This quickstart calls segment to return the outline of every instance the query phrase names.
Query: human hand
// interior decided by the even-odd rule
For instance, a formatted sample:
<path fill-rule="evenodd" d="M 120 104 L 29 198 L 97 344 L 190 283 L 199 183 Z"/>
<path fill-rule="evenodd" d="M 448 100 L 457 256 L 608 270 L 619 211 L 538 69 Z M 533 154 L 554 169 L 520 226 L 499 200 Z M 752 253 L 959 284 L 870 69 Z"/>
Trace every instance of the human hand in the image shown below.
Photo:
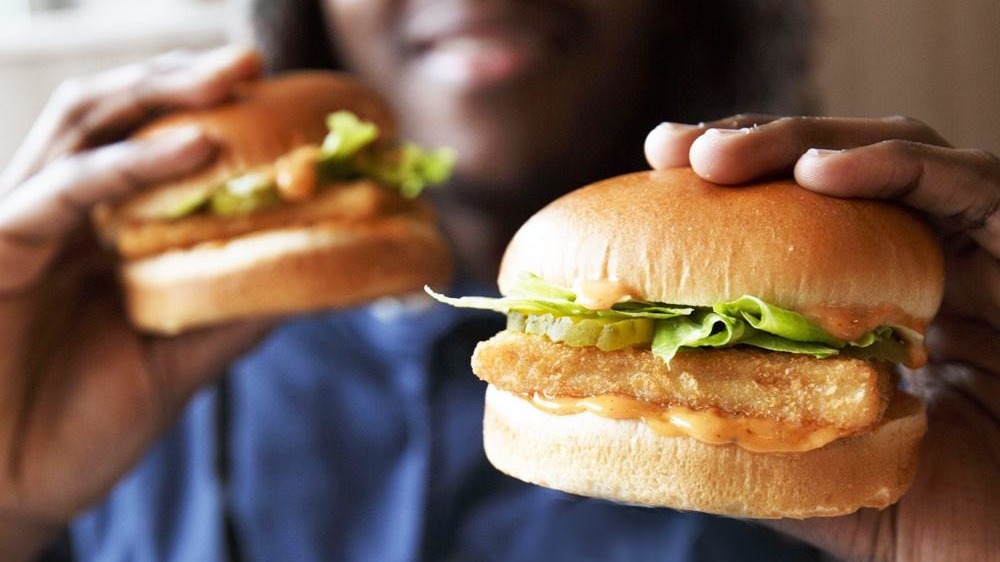
<path fill-rule="evenodd" d="M 201 54 L 179 52 L 66 83 L 56 91 L 0 180 L 0 507 L 0 560 L 26 559 L 41 548 L 75 514 L 106 493 L 181 410 L 188 398 L 266 330 L 262 323 L 242 324 L 169 338 L 147 337 L 132 330 L 125 319 L 109 262 L 95 242 L 86 219 L 90 208 L 99 201 L 114 199 L 149 185 L 196 170 L 214 157 L 215 145 L 196 128 L 147 140 L 122 140 L 128 133 L 164 111 L 176 108 L 210 106 L 228 98 L 237 82 L 259 75 L 261 64 L 257 54 L 246 49 L 228 48 Z"/>
<path fill-rule="evenodd" d="M 777 174 L 792 174 L 802 187 L 833 196 L 892 199 L 926 214 L 941 231 L 946 259 L 946 289 L 940 316 L 928 329 L 929 365 L 908 375 L 915 391 L 928 403 L 929 431 L 923 443 L 917 480 L 899 503 L 883 511 L 865 509 L 846 517 L 797 521 L 783 520 L 766 523 L 846 558 L 869 560 L 986 560 L 1000 552 L 996 523 L 1000 518 L 1000 500 L 994 480 L 1000 472 L 1000 227 L 1000 159 L 984 151 L 955 149 L 928 126 L 910 119 L 782 118 L 758 115 L 741 115 L 701 125 L 662 124 L 648 135 L 645 147 L 647 158 L 655 169 L 690 165 L 703 178 L 721 184 L 735 184 Z"/>

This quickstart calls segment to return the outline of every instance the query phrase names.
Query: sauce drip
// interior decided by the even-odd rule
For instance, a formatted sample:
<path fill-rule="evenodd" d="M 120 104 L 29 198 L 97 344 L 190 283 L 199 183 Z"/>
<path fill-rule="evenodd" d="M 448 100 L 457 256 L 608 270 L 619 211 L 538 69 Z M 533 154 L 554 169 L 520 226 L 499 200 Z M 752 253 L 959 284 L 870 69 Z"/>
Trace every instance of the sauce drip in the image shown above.
<path fill-rule="evenodd" d="M 608 310 L 615 304 L 633 297 L 633 291 L 626 284 L 619 281 L 605 280 L 585 279 L 575 283 L 573 289 L 576 294 L 576 303 L 591 310 Z"/>
<path fill-rule="evenodd" d="M 641 420 L 657 433 L 666 437 L 687 436 L 712 445 L 735 444 L 751 452 L 770 453 L 799 453 L 819 448 L 852 432 L 832 427 L 817 427 L 801 426 L 774 420 L 730 416 L 715 409 L 695 410 L 681 406 L 665 406 L 646 402 L 630 397 L 612 394 L 587 397 L 552 397 L 536 393 L 525 398 L 535 407 L 551 414 L 568 415 L 589 412 L 605 418 L 620 420 Z"/>
<path fill-rule="evenodd" d="M 818 324 L 834 337 L 848 341 L 856 340 L 869 331 L 884 325 L 898 325 L 911 327 L 917 331 L 923 333 L 926 327 L 926 322 L 921 322 L 905 313 L 897 306 L 890 304 L 883 304 L 875 308 L 856 306 L 816 306 L 804 307 L 799 311 L 812 321 Z"/>

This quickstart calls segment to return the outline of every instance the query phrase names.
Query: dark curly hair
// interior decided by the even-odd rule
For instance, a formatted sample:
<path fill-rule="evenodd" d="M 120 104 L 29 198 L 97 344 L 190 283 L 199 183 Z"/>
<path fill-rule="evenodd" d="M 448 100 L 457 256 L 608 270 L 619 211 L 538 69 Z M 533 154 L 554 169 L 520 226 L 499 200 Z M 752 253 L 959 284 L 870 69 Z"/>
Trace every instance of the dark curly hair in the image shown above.
<path fill-rule="evenodd" d="M 797 0 L 733 0 L 723 3 L 694 0 L 650 0 L 659 14 L 655 20 L 663 22 L 664 32 L 652 34 L 663 42 L 648 47 L 654 52 L 649 61 L 653 66 L 651 75 L 661 78 L 650 86 L 646 95 L 650 122 L 666 119 L 681 122 L 696 122 L 742 112 L 789 114 L 808 114 L 812 108 L 808 77 L 811 41 L 815 26 L 812 2 Z M 342 68 L 327 29 L 318 0 L 252 0 L 252 15 L 255 36 L 265 55 L 267 69 L 273 71 L 301 68 Z"/>

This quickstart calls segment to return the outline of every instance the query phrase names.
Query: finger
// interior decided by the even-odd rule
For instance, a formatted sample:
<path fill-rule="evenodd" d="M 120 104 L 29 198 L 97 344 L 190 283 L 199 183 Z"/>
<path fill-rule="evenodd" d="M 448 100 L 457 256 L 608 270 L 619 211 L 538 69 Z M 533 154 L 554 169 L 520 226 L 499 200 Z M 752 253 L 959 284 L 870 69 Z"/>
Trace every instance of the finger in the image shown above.
<path fill-rule="evenodd" d="M 690 165 L 689 154 L 692 143 L 707 130 L 715 128 L 726 128 L 737 129 L 769 122 L 777 118 L 773 116 L 755 114 L 742 114 L 715 121 L 694 125 L 690 124 L 664 122 L 653 129 L 647 136 L 644 146 L 646 158 L 652 168 L 657 169 L 664 169 L 676 167 L 685 167 Z"/>
<path fill-rule="evenodd" d="M 238 82 L 259 75 L 262 61 L 256 52 L 242 47 L 227 47 L 199 55 L 182 52 L 173 52 L 144 62 L 105 72 L 90 78 L 70 80 L 58 88 L 0 179 L 0 195 L 40 170 L 46 163 L 88 147 L 98 145 L 134 127 L 165 108 L 202 107 L 218 103 L 229 96 Z"/>
<path fill-rule="evenodd" d="M 709 128 L 692 142 L 689 155 L 692 168 L 705 179 L 722 184 L 738 184 L 762 177 L 790 172 L 801 155 L 813 148 L 838 149 L 858 147 L 890 139 L 900 139 L 935 145 L 947 146 L 947 142 L 924 124 L 908 118 L 867 119 L 807 117 L 786 117 L 762 124 L 737 129 Z"/>
<path fill-rule="evenodd" d="M 1000 159 L 984 151 L 955 149 L 914 142 L 893 140 L 840 152 L 813 150 L 803 155 L 795 167 L 795 176 L 798 183 L 815 191 L 836 196 L 896 199 L 943 221 L 948 228 L 966 232 L 996 259 L 1000 256 Z"/>
<path fill-rule="evenodd" d="M 644 150 L 647 161 L 653 169 L 660 170 L 679 167 L 685 167 L 689 165 L 689 151 L 691 145 L 697 137 L 704 133 L 705 129 L 702 125 L 693 125 L 665 122 L 657 126 L 647 135 L 644 145 Z"/>
<path fill-rule="evenodd" d="M 75 123 L 75 135 L 83 147 L 98 144 L 107 137 L 116 140 L 115 136 L 127 131 L 164 108 L 190 108 L 211 106 L 227 99 L 238 83 L 258 75 L 261 68 L 260 57 L 255 51 L 235 46 L 214 50 L 200 56 L 180 55 L 168 56 L 111 72 L 105 83 L 94 89 L 96 98 L 89 104 L 94 108 Z"/>
<path fill-rule="evenodd" d="M 202 165 L 213 156 L 215 147 L 198 129 L 183 128 L 149 139 L 124 142 L 83 153 L 54 163 L 0 200 L 0 271 L 5 272 L 0 282 L 0 293 L 22 288 L 37 279 L 63 241 L 63 237 L 83 219 L 91 206 L 100 201 L 117 198 L 148 185 L 182 175 Z"/>

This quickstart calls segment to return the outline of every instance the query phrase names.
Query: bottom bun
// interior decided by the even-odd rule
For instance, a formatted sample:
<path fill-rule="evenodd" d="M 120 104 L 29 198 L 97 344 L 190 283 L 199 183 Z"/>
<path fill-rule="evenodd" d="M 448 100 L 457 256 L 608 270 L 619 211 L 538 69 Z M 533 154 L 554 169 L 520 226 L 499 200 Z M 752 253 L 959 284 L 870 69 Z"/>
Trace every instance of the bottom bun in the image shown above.
<path fill-rule="evenodd" d="M 321 223 L 300 227 L 258 232 L 222 242 L 208 242 L 188 249 L 172 251 L 127 263 L 123 266 L 123 279 L 130 318 L 137 327 L 149 331 L 170 334 L 205 325 L 247 318 L 272 316 L 319 309 L 351 306 L 377 297 L 417 290 L 425 284 L 446 284 L 451 274 L 449 250 L 434 225 L 424 217 L 400 215 L 365 224 Z"/>
<path fill-rule="evenodd" d="M 880 424 L 871 432 L 842 439 L 818 449 L 798 454 L 751 453 L 735 445 L 709 445 L 688 437 L 663 437 L 641 421 L 608 419 L 588 412 L 561 416 L 541 411 L 526 400 L 491 385 L 487 388 L 484 424 L 484 446 L 490 462 L 501 471 L 527 482 L 576 494 L 638 505 L 667 507 L 732 516 L 758 518 L 800 518 L 844 515 L 865 507 L 884 508 L 898 500 L 916 476 L 918 445 L 927 428 L 923 402 L 910 395 L 898 391 Z"/>

